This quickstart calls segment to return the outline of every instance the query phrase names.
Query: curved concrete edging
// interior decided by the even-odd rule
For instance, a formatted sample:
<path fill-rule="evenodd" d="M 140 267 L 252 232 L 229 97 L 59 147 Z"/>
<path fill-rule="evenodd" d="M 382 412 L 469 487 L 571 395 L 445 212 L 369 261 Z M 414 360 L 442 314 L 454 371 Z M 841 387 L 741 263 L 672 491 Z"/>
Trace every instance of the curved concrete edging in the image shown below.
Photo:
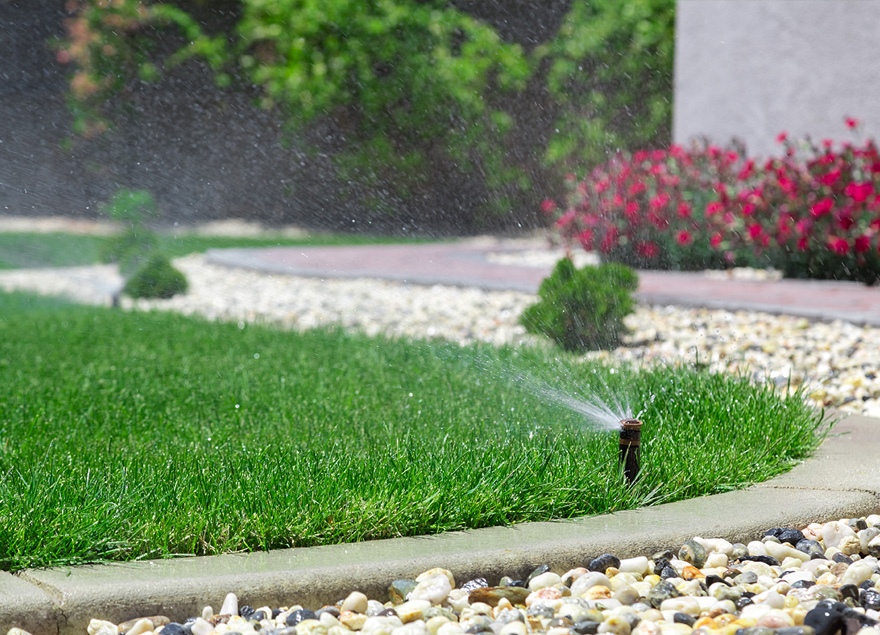
<path fill-rule="evenodd" d="M 372 597 L 383 597 L 392 579 L 410 577 L 435 566 L 449 568 L 460 581 L 481 576 L 494 583 L 503 575 L 523 576 L 543 562 L 561 570 L 583 565 L 586 559 L 608 551 L 625 558 L 676 546 L 695 535 L 745 542 L 758 538 L 765 529 L 775 526 L 802 526 L 808 523 L 880 512 L 880 434 L 880 420 L 853 415 L 839 423 L 815 456 L 781 476 L 748 489 L 630 511 L 558 522 L 526 523 L 508 528 L 491 528 L 420 537 L 247 554 L 23 571 L 16 575 L 0 573 L 0 633 L 16 625 L 36 635 L 85 633 L 90 618 L 101 618 L 117 623 L 135 617 L 162 614 L 178 620 L 200 613 L 205 603 L 219 608 L 227 592 L 236 592 L 241 604 L 279 606 L 299 604 L 312 607 L 335 602 L 357 588 Z"/>

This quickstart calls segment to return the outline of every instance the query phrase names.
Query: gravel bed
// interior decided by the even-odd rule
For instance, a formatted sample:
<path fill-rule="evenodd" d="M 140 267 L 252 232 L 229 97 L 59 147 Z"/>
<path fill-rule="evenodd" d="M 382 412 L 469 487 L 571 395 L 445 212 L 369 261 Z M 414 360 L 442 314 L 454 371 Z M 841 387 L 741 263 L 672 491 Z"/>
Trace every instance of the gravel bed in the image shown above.
<path fill-rule="evenodd" d="M 524 308 L 536 300 L 532 294 L 440 286 L 419 286 L 381 280 L 346 280 L 299 277 L 228 268 L 206 263 L 202 255 L 191 255 L 174 261 L 191 282 L 188 294 L 167 300 L 141 301 L 122 300 L 123 309 L 161 309 L 233 322 L 270 324 L 284 329 L 306 329 L 323 325 L 337 325 L 362 332 L 409 338 L 443 338 L 463 345 L 477 341 L 501 345 L 546 345 L 541 339 L 527 335 L 517 321 Z M 623 346 L 612 352 L 588 353 L 588 357 L 645 364 L 702 364 L 714 369 L 748 373 L 758 381 L 769 381 L 780 387 L 803 385 L 816 405 L 838 407 L 845 411 L 880 417 L 880 379 L 877 358 L 880 347 L 880 329 L 837 321 L 825 324 L 795 317 L 666 306 L 640 306 L 625 322 L 631 330 Z M 113 265 L 55 269 L 0 271 L 0 288 L 64 295 L 84 303 L 107 305 L 122 281 Z"/>
<path fill-rule="evenodd" d="M 660 552 L 622 559 L 608 553 L 585 556 L 582 566 L 558 572 L 543 564 L 523 578 L 456 580 L 452 571 L 441 568 L 428 569 L 415 578 L 390 581 L 387 596 L 376 600 L 355 589 L 333 605 L 308 607 L 294 603 L 279 607 L 241 605 L 234 591 L 229 593 L 220 607 L 205 606 L 201 613 L 175 622 L 165 615 L 142 616 L 120 624 L 94 618 L 88 626 L 88 635 L 223 635 L 353 635 L 527 635 L 537 633 L 555 635 L 876 635 L 880 632 L 880 568 L 880 515 L 811 524 L 803 528 L 771 528 L 747 544 L 696 536 Z M 8 635 L 25 635 L 15 628 Z"/>

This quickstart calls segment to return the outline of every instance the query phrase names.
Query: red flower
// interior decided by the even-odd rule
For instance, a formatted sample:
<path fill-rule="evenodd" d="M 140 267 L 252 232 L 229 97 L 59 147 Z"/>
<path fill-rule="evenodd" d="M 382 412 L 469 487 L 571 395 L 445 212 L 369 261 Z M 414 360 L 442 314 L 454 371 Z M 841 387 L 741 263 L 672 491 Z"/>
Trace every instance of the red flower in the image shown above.
<path fill-rule="evenodd" d="M 784 143 L 787 139 L 787 132 L 782 131 L 776 138 L 777 143 Z"/>
<path fill-rule="evenodd" d="M 563 228 L 570 224 L 575 218 L 575 212 L 572 208 L 564 214 L 556 221 L 556 227 Z"/>
<path fill-rule="evenodd" d="M 659 229 L 664 229 L 670 224 L 667 220 L 655 210 L 650 210 L 647 215 L 647 220 Z"/>
<path fill-rule="evenodd" d="M 599 246 L 599 250 L 603 253 L 608 253 L 616 246 L 618 238 L 618 231 L 616 227 L 610 227 L 603 237 Z"/>
<path fill-rule="evenodd" d="M 839 237 L 831 236 L 828 241 L 828 247 L 838 255 L 846 255 L 849 250 L 849 246 L 848 241 L 844 238 Z"/>
<path fill-rule="evenodd" d="M 685 246 L 691 243 L 693 239 L 691 234 L 686 230 L 681 230 L 678 234 L 676 239 L 679 245 Z"/>
<path fill-rule="evenodd" d="M 854 249 L 856 253 L 864 253 L 870 250 L 871 244 L 871 238 L 867 236 L 863 235 L 855 238 L 854 243 Z"/>
<path fill-rule="evenodd" d="M 743 216 L 750 216 L 754 213 L 756 209 L 756 205 L 752 203 L 747 203 L 742 207 L 742 212 Z"/>
<path fill-rule="evenodd" d="M 706 215 L 711 216 L 722 211 L 723 207 L 720 201 L 713 201 L 706 206 Z"/>
<path fill-rule="evenodd" d="M 844 121 L 847 128 L 852 129 L 856 128 L 859 124 L 859 122 L 856 118 L 846 117 Z"/>
<path fill-rule="evenodd" d="M 805 236 L 801 236 L 797 242 L 797 249 L 800 251 L 806 251 L 808 248 L 808 238 Z"/>
<path fill-rule="evenodd" d="M 642 181 L 638 181 L 631 184 L 627 192 L 629 196 L 634 196 L 646 190 L 646 186 Z"/>
<path fill-rule="evenodd" d="M 659 247 L 654 243 L 650 241 L 640 241 L 635 244 L 635 250 L 637 254 L 643 257 L 652 259 L 657 257 L 659 254 Z"/>
<path fill-rule="evenodd" d="M 635 221 L 639 215 L 639 204 L 633 201 L 628 203 L 627 203 L 624 211 L 624 215 L 631 221 Z"/>
<path fill-rule="evenodd" d="M 549 199 L 545 199 L 541 204 L 541 208 L 542 212 L 547 213 L 551 213 L 556 210 L 556 204 L 553 200 Z"/>
<path fill-rule="evenodd" d="M 583 248 L 587 251 L 592 251 L 594 247 L 593 243 L 594 239 L 592 230 L 587 229 L 579 234 L 578 239 Z"/>
<path fill-rule="evenodd" d="M 819 176 L 818 179 L 822 184 L 830 186 L 837 182 L 841 176 L 841 172 L 840 168 Z"/>
<path fill-rule="evenodd" d="M 757 223 L 753 223 L 748 226 L 748 231 L 749 235 L 753 240 L 757 240 L 761 235 L 763 231 L 761 225 Z"/>
<path fill-rule="evenodd" d="M 655 210 L 659 210 L 665 207 L 668 203 L 670 199 L 669 195 L 665 193 L 661 193 L 651 199 L 649 204 L 651 208 Z"/>
<path fill-rule="evenodd" d="M 683 202 L 679 204 L 677 211 L 679 217 L 683 219 L 691 218 L 692 214 L 692 208 L 687 202 Z"/>
<path fill-rule="evenodd" d="M 710 239 L 710 244 L 713 248 L 717 248 L 721 245 L 722 241 L 722 235 L 719 233 L 715 233 Z"/>
<path fill-rule="evenodd" d="M 864 202 L 873 191 L 873 185 L 870 181 L 863 183 L 848 183 L 845 189 L 845 194 L 853 199 L 853 201 L 857 203 Z"/>
<path fill-rule="evenodd" d="M 814 204 L 810 209 L 810 213 L 814 218 L 818 218 L 830 212 L 834 205 L 833 199 L 825 198 Z"/>

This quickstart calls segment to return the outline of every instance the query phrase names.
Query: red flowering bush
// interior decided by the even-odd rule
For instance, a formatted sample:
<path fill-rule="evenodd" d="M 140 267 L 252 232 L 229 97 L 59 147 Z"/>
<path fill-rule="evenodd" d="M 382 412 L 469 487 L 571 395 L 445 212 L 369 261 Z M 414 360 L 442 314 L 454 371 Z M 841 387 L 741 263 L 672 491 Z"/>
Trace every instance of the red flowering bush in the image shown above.
<path fill-rule="evenodd" d="M 567 180 L 570 188 L 564 209 L 559 209 L 553 201 L 544 201 L 544 211 L 556 215 L 556 227 L 567 242 L 579 244 L 588 250 L 597 250 L 605 259 L 643 267 L 688 270 L 731 265 L 737 257 L 736 250 L 743 242 L 737 238 L 737 222 L 726 210 L 734 185 L 747 164 L 740 151 L 709 146 L 687 151 L 678 145 L 667 150 L 643 151 L 632 154 L 620 153 L 596 169 L 585 179 L 579 182 L 570 174 Z"/>
<path fill-rule="evenodd" d="M 599 252 L 604 259 L 643 267 L 687 270 L 745 265 L 774 266 L 790 277 L 847 279 L 873 283 L 880 279 L 880 253 L 877 240 L 880 233 L 880 157 L 873 140 L 859 147 L 846 143 L 837 151 L 830 140 L 818 146 L 806 141 L 800 153 L 783 133 L 778 140 L 785 145 L 784 156 L 760 164 L 746 158 L 741 148 L 723 149 L 709 145 L 616 155 L 581 181 L 569 176 L 569 189 L 564 208 L 547 199 L 542 209 L 555 217 L 555 226 L 564 240 Z M 855 120 L 847 119 L 848 128 L 858 127 Z"/>
<path fill-rule="evenodd" d="M 873 140 L 868 140 L 860 147 L 845 142 L 837 151 L 829 139 L 817 146 L 807 140 L 801 153 L 782 135 L 785 150 L 784 157 L 767 160 L 760 173 L 745 182 L 733 213 L 753 217 L 755 240 L 773 246 L 771 263 L 789 277 L 854 280 L 872 284 L 880 279 L 880 243 L 880 155 Z M 849 118 L 846 124 L 853 129 L 857 124 Z"/>

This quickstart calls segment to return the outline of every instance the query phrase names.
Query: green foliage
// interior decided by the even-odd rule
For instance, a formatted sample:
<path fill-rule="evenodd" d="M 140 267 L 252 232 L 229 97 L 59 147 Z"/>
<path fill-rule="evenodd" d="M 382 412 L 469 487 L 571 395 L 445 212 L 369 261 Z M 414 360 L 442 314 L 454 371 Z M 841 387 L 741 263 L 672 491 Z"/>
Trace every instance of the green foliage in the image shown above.
<path fill-rule="evenodd" d="M 153 196 L 148 191 L 120 188 L 103 208 L 103 212 L 124 226 L 121 233 L 108 239 L 101 250 L 101 261 L 108 263 L 118 263 L 120 272 L 126 280 L 122 293 L 134 298 L 169 298 L 179 293 L 184 293 L 188 286 L 185 276 L 171 265 L 169 259 L 159 249 L 159 238 L 146 224 L 148 220 L 156 217 L 158 210 Z"/>
<path fill-rule="evenodd" d="M 110 201 L 102 207 L 102 211 L 114 220 L 123 225 L 121 233 L 108 240 L 104 245 L 101 252 L 101 261 L 107 263 L 118 263 L 121 273 L 127 277 L 131 275 L 143 265 L 157 248 L 158 242 L 155 233 L 146 226 L 146 222 L 157 215 L 157 206 L 151 194 L 143 190 L 131 190 L 122 188 L 117 190 Z"/>
<path fill-rule="evenodd" d="M 667 143 L 670 134 L 673 48 L 674 0 L 575 0 L 557 35 L 528 56 L 518 44 L 505 43 L 491 26 L 439 0 L 242 0 L 239 22 L 223 31 L 206 27 L 181 5 L 135 0 L 79 0 L 79 8 L 68 22 L 68 37 L 59 42 L 59 60 L 76 63 L 69 90 L 78 132 L 90 136 L 106 128 L 112 98 L 159 78 L 164 70 L 187 59 L 201 59 L 210 66 L 219 85 L 257 85 L 262 106 L 281 111 L 302 145 L 310 132 L 328 123 L 333 140 L 327 148 L 321 133 L 322 152 L 331 151 L 339 167 L 341 180 L 365 185 L 379 210 L 399 202 L 448 195 L 451 182 L 472 190 L 468 221 L 535 205 L 530 174 L 539 181 L 557 179 L 548 171 L 599 163 L 609 151 Z M 532 125 L 529 108 L 548 113 L 538 127 L 554 126 L 546 146 L 517 147 L 517 143 L 544 143 L 545 135 L 511 134 L 515 124 Z M 530 104 L 529 94 L 542 94 L 540 103 Z"/>
<path fill-rule="evenodd" d="M 614 348 L 620 344 L 620 336 L 627 330 L 622 319 L 632 311 L 634 302 L 631 295 L 638 285 L 637 274 L 627 266 L 614 263 L 584 267 L 578 271 L 570 258 L 563 258 L 558 262 L 551 275 L 543 281 L 539 289 L 539 301 L 525 310 L 521 319 L 528 332 L 545 334 L 564 349 L 572 351 Z"/>
<path fill-rule="evenodd" d="M 624 149 L 665 145 L 670 139 L 674 40 L 675 0 L 575 0 L 555 39 L 537 49 L 537 54 L 548 61 L 547 89 L 561 107 L 562 115 L 556 127 L 558 131 L 546 148 L 546 160 L 553 164 L 590 165 L 605 161 L 608 153 Z"/>
<path fill-rule="evenodd" d="M 127 280 L 122 292 L 132 298 L 170 298 L 177 294 L 185 293 L 188 288 L 188 283 L 184 274 L 172 266 L 168 258 L 160 253 L 154 252 L 145 264 L 136 271 L 132 277 Z"/>

